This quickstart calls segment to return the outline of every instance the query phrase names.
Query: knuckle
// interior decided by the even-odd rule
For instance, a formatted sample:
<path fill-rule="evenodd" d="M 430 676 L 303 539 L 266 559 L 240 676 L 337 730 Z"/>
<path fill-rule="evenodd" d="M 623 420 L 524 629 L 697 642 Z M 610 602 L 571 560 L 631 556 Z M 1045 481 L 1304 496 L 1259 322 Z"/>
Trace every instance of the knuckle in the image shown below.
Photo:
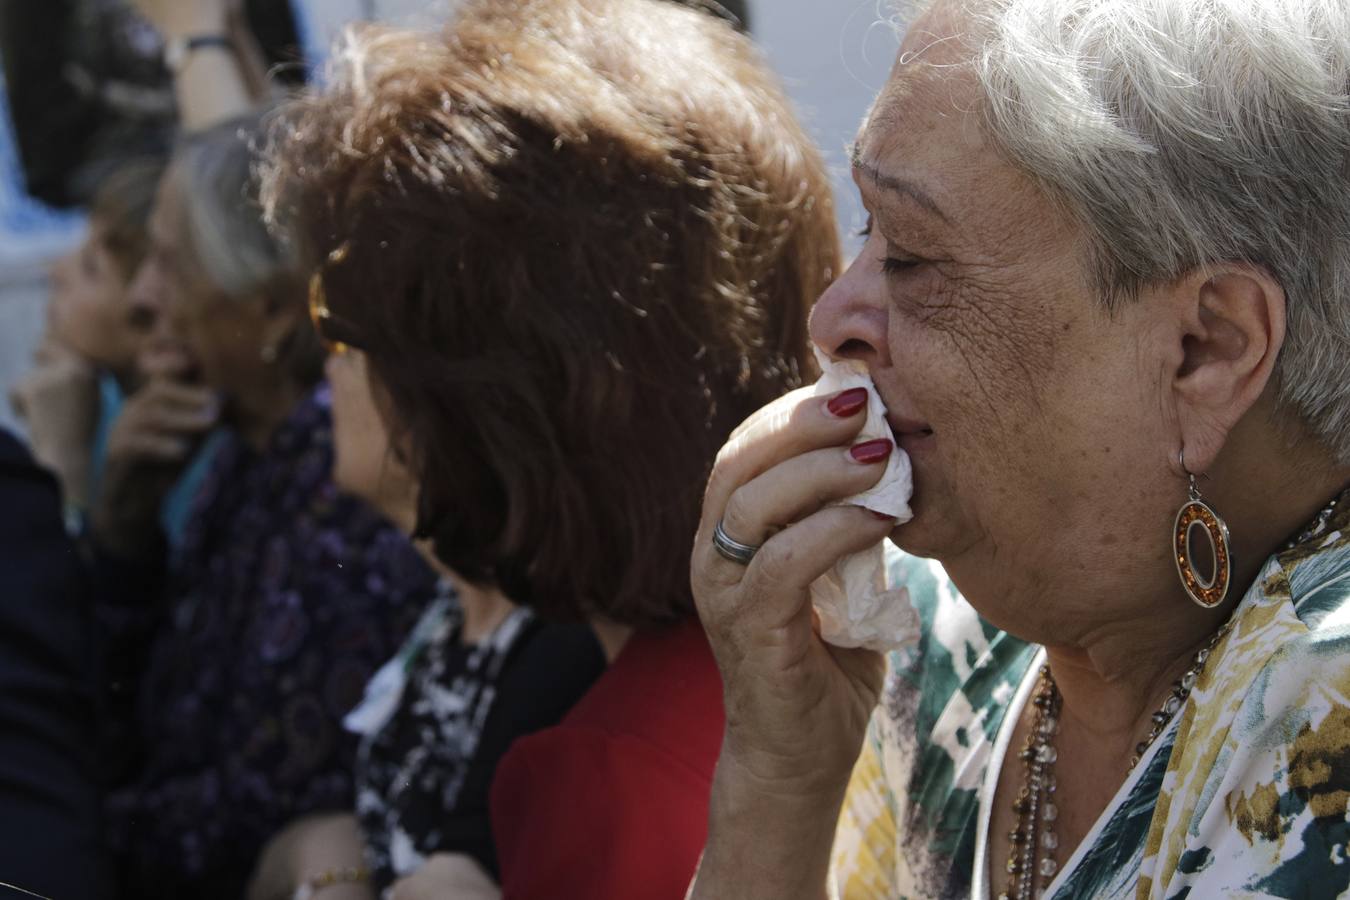
<path fill-rule="evenodd" d="M 751 576 L 756 584 L 778 584 L 785 581 L 795 554 L 786 542 L 773 542 L 765 544 L 756 556 L 753 563 L 754 570 Z"/>
<path fill-rule="evenodd" d="M 755 544 L 759 539 L 762 528 L 756 521 L 750 501 L 746 497 L 746 489 L 742 486 L 729 497 L 722 516 L 723 529 L 728 537 L 745 544 Z"/>
<path fill-rule="evenodd" d="M 733 494 L 745 479 L 741 471 L 742 467 L 737 450 L 733 449 L 729 443 L 722 448 L 706 483 L 703 498 L 703 518 L 708 522 L 707 529 L 711 532 L 711 522 L 716 521 L 720 499 Z"/>
<path fill-rule="evenodd" d="M 728 593 L 737 589 L 742 579 L 742 573 L 738 572 L 709 545 L 700 549 L 696 554 L 691 567 L 691 587 L 696 605 L 700 610 L 715 614 L 724 608 L 730 600 Z"/>
<path fill-rule="evenodd" d="M 745 478 L 744 470 L 747 463 L 747 454 L 748 438 L 744 436 L 733 436 L 718 451 L 709 480 L 709 491 L 713 492 L 734 490 Z"/>
<path fill-rule="evenodd" d="M 705 496 L 713 495 L 729 485 L 731 477 L 729 470 L 734 467 L 735 459 L 735 451 L 728 441 L 718 452 L 708 479 Z"/>

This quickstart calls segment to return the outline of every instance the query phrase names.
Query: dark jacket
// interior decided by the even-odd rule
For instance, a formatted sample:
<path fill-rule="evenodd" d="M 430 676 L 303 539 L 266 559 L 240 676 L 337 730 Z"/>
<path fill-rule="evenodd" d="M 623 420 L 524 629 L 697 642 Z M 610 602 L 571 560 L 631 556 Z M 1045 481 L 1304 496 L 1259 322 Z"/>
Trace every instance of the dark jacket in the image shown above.
<path fill-rule="evenodd" d="M 89 605 L 80 559 L 62 524 L 59 489 L 54 477 L 35 465 L 24 448 L 13 436 L 0 429 L 0 883 L 17 886 L 55 900 L 96 900 L 108 896 L 99 852 L 99 798 L 92 772 L 91 752 L 94 742 Z M 12 895 L 8 888 L 0 887 L 0 898 Z"/>

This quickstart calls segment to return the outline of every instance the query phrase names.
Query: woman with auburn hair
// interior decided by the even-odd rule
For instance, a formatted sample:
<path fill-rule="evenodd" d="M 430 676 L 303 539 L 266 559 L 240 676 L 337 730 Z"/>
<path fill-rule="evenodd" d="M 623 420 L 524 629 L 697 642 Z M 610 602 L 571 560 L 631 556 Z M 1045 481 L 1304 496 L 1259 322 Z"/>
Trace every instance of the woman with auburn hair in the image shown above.
<path fill-rule="evenodd" d="M 265 169 L 265 201 L 315 272 L 315 317 L 323 334 L 347 350 L 328 364 L 342 422 L 344 378 L 367 380 L 393 449 L 416 483 L 415 528 L 461 587 L 465 628 L 501 604 L 526 606 L 543 619 L 588 622 L 609 665 L 558 724 L 516 739 L 498 761 L 473 760 L 482 777 L 492 776 L 490 852 L 478 853 L 434 827 L 390 839 L 396 785 L 358 812 L 377 887 L 401 897 L 433 895 L 496 875 L 506 897 L 682 897 L 704 841 L 708 791 L 723 724 L 720 681 L 688 589 L 688 562 L 705 477 L 736 421 L 807 377 L 806 309 L 838 270 L 838 247 L 824 166 L 750 42 L 713 17 L 652 0 L 521 0 L 469 3 L 443 36 L 374 27 L 352 33 L 325 88 L 297 101 L 274 134 Z M 358 857 L 317 861 L 299 851 L 279 880 L 291 886 L 359 879 Z M 395 728 L 421 699 L 420 655 L 386 727 Z M 382 769 L 368 756 L 360 780 Z"/>

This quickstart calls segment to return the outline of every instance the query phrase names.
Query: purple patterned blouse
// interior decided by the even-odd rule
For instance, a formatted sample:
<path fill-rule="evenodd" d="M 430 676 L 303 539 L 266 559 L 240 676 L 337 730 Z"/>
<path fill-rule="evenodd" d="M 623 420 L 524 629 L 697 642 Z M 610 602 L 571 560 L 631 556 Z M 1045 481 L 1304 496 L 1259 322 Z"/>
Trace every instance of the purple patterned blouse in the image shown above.
<path fill-rule="evenodd" d="M 169 565 L 165 603 L 156 610 L 123 602 L 113 615 L 104 614 L 106 672 L 121 682 L 135 721 L 128 730 L 138 753 L 122 786 L 110 796 L 105 824 L 127 898 L 238 898 L 263 843 L 295 817 L 319 810 L 351 810 L 355 738 L 343 730 L 341 719 L 361 698 L 366 680 L 396 649 L 434 593 L 434 577 L 405 537 L 360 502 L 338 494 L 330 478 L 333 453 L 329 391 L 323 386 L 297 406 L 260 456 L 235 437 L 221 448 L 201 488 L 178 555 Z"/>

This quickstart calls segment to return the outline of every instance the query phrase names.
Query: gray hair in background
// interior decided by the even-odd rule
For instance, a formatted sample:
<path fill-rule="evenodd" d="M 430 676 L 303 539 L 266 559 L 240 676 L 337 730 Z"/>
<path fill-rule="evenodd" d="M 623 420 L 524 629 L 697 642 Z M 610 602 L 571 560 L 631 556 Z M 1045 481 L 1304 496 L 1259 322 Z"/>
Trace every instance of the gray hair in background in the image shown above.
<path fill-rule="evenodd" d="M 207 279 L 230 300 L 260 297 L 277 306 L 303 308 L 307 301 L 307 281 L 301 272 L 293 249 L 283 236 L 272 232 L 265 221 L 259 197 L 258 144 L 265 127 L 264 112 L 233 119 L 185 138 L 175 150 L 168 177 L 175 179 L 182 201 L 189 245 Z M 296 326 L 277 354 L 293 378 L 305 386 L 321 379 L 325 352 L 307 319 L 300 315 Z"/>
<path fill-rule="evenodd" d="M 239 299 L 260 293 L 269 294 L 295 286 L 295 261 L 288 247 L 267 229 L 258 197 L 258 185 L 254 169 L 257 158 L 256 145 L 263 127 L 261 115 L 251 115 L 230 120 L 186 137 L 175 150 L 171 172 L 182 197 L 189 242 L 195 256 L 210 282 L 229 298 Z"/>
<path fill-rule="evenodd" d="M 1288 297 L 1288 336 L 1276 370 L 1280 407 L 1295 414 L 1345 462 L 1350 462 L 1350 105 L 1346 94 L 1350 67 L 1350 4 L 1340 0 L 977 0 L 968 6 L 979 22 L 975 67 L 987 96 L 987 131 L 1006 156 L 1060 199 L 1087 230 L 1092 277 L 1108 306 L 1127 302 L 1142 289 L 1218 263 L 1239 261 L 1261 266 L 1282 284 Z"/>

